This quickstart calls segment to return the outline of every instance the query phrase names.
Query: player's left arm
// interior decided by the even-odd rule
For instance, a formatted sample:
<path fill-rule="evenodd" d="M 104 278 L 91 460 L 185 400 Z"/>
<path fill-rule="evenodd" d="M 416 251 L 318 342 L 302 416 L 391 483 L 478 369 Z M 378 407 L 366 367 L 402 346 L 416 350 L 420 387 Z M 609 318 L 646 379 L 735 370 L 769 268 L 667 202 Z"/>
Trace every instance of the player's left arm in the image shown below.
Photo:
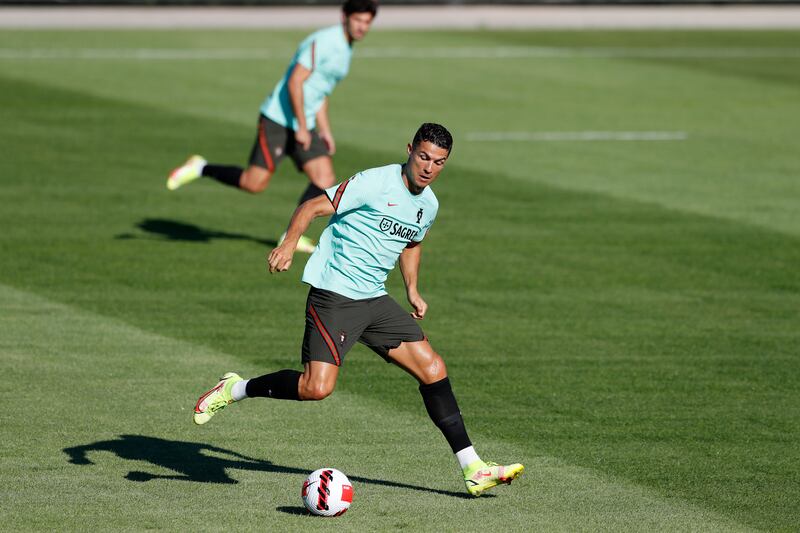
<path fill-rule="evenodd" d="M 428 305 L 419 294 L 417 286 L 420 261 L 422 248 L 420 243 L 412 241 L 400 254 L 399 261 L 401 271 L 406 288 L 407 296 L 409 302 L 414 309 L 412 316 L 419 320 L 423 319 L 427 311 Z"/>
<path fill-rule="evenodd" d="M 324 100 L 322 105 L 316 116 L 316 128 L 319 136 L 325 143 L 330 155 L 334 154 L 336 150 L 335 141 L 333 136 L 328 113 L 328 104 L 329 100 L 327 96 Z"/>
<path fill-rule="evenodd" d="M 294 134 L 296 142 L 302 146 L 303 150 L 308 150 L 311 142 L 311 136 L 307 127 L 304 106 L 304 97 L 303 86 L 306 80 L 311 76 L 312 70 L 298 62 L 294 67 L 287 83 L 291 106 L 298 124 L 298 128 Z"/>

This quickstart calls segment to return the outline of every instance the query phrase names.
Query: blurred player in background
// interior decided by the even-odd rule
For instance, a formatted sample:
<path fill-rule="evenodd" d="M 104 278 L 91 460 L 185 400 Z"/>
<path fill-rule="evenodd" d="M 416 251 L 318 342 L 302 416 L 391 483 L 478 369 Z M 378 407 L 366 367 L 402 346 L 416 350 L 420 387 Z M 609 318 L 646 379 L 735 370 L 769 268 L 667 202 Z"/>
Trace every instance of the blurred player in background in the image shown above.
<path fill-rule="evenodd" d="M 425 316 L 428 306 L 419 293 L 417 285 L 422 243 L 438 212 L 438 201 L 430 187 L 443 169 L 452 149 L 452 136 L 442 125 L 427 123 L 421 126 L 407 148 L 408 158 L 405 164 L 394 164 L 363 171 L 297 208 L 291 221 L 285 241 L 271 252 L 269 258 L 269 272 L 285 272 L 291 265 L 296 242 L 316 217 L 331 217 L 318 246 L 304 268 L 303 281 L 310 285 L 306 311 L 306 325 L 302 348 L 303 372 L 287 369 L 246 380 L 234 373 L 226 373 L 217 384 L 196 401 L 194 423 L 205 424 L 216 413 L 231 403 L 250 397 L 296 400 L 322 400 L 333 392 L 344 357 L 356 342 L 360 342 L 416 378 L 424 404 L 431 419 L 443 434 L 461 466 L 467 490 L 474 497 L 501 483 L 509 483 L 524 471 L 522 464 L 500 465 L 481 460 L 471 443 L 450 384 L 444 361 L 434 350 L 417 322 Z M 386 293 L 384 282 L 398 260 L 413 313 L 409 314 Z"/>
<path fill-rule="evenodd" d="M 310 183 L 299 200 L 299 204 L 320 195 L 336 182 L 331 156 L 335 153 L 336 148 L 328 115 L 328 98 L 338 83 L 348 74 L 353 43 L 365 37 L 377 12 L 377 2 L 373 0 L 346 0 L 342 6 L 342 23 L 315 32 L 301 42 L 285 74 L 261 106 L 256 139 L 251 150 L 248 167 L 211 164 L 199 155 L 192 156 L 184 164 L 172 171 L 167 180 L 167 189 L 174 190 L 203 176 L 213 178 L 221 183 L 253 193 L 259 193 L 267 187 L 282 157 L 289 156 L 298 168 L 308 176 Z M 297 251 L 311 253 L 314 249 L 314 242 L 302 235 L 297 243 Z"/>

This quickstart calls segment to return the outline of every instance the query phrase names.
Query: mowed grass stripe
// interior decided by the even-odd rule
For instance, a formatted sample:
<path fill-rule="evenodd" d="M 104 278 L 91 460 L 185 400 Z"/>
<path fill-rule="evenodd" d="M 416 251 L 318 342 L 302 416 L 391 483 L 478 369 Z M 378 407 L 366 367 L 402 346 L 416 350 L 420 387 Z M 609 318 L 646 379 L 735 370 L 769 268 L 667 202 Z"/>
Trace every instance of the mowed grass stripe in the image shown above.
<path fill-rule="evenodd" d="M 453 83 L 471 98 L 488 96 L 508 81 L 506 92 L 522 99 L 513 106 L 536 107 L 537 122 L 557 126 L 546 131 L 602 131 L 628 114 L 613 95 L 616 91 L 635 92 L 628 84 L 640 84 L 626 70 L 641 71 L 641 79 L 654 79 L 659 85 L 643 87 L 654 106 L 632 110 L 642 131 L 651 131 L 654 126 L 680 126 L 690 138 L 680 147 L 651 147 L 636 149 L 599 144 L 522 149 L 514 143 L 465 146 L 453 156 L 462 166 L 481 169 L 496 180 L 502 176 L 572 190 L 608 195 L 625 200 L 656 203 L 666 208 L 736 220 L 796 235 L 800 234 L 800 224 L 794 204 L 800 190 L 788 171 L 799 163 L 791 145 L 791 122 L 786 120 L 797 106 L 794 90 L 772 80 L 730 75 L 737 68 L 716 63 L 660 62 L 632 67 L 622 62 L 611 62 L 603 68 L 615 78 L 611 93 L 600 83 L 591 96 L 597 102 L 575 119 L 576 110 L 581 110 L 581 86 L 594 84 L 591 77 L 548 88 L 548 83 L 537 82 L 536 103 L 551 91 L 562 92 L 566 105 L 556 121 L 549 118 L 551 112 L 528 100 L 525 80 L 505 80 L 503 70 L 488 66 L 497 82 L 476 84 L 478 90 L 474 95 L 462 72 L 453 72 Z M 48 73 L 46 82 L 30 69 L 9 69 L 9 73 L 35 82 L 167 112 L 173 119 L 163 134 L 185 139 L 175 157 L 163 164 L 168 169 L 193 150 L 211 156 L 220 153 L 219 137 L 240 139 L 229 161 L 244 162 L 252 139 L 255 109 L 263 97 L 268 76 L 240 79 L 236 64 L 220 67 L 238 80 L 234 87 L 219 87 L 212 69 L 155 66 L 130 68 L 110 63 L 89 71 L 84 79 L 69 75 L 73 68 L 56 62 L 41 69 Z M 363 121 L 363 114 L 339 111 L 359 106 L 364 93 L 380 94 L 380 73 L 371 68 L 364 79 L 354 67 L 354 80 L 365 92 L 346 89 L 336 96 L 343 102 L 333 110 L 339 143 L 364 145 L 385 152 L 388 140 L 404 145 L 397 128 L 389 127 L 401 119 L 391 114 L 385 120 Z M 467 139 L 471 131 L 498 131 L 496 117 L 510 104 L 492 100 L 487 113 L 475 111 L 464 121 L 464 114 L 437 109 L 459 139 Z M 712 106 L 701 116 L 681 106 L 674 108 L 671 94 L 695 83 L 708 102 L 730 99 L 731 104 Z M 180 84 L 159 82 L 155 91 L 133 90 L 123 79 L 152 77 L 197 78 Z M 216 121 L 220 124 L 211 137 L 196 135 L 181 126 L 189 116 Z M 414 108 L 413 87 L 400 85 L 395 108 Z M 505 123 L 508 134 L 529 129 L 530 121 Z M 346 161 L 341 153 L 336 162 L 340 177 L 359 169 L 339 164 Z M 452 110 L 472 105 L 456 92 Z M 552 72 L 553 65 L 540 65 L 534 72 Z M 767 109 L 760 105 L 765 93 L 773 102 Z M 228 101 L 246 98 L 248 103 L 232 107 Z M 268 68 L 278 74 L 283 65 L 275 63 Z M 116 76 L 106 76 L 110 69 L 120 69 Z M 747 116 L 747 128 L 741 126 L 742 116 Z M 434 115 L 420 114 L 420 121 Z"/>
<path fill-rule="evenodd" d="M 500 439 L 473 435 L 478 448 L 526 461 L 528 473 L 510 487 L 478 500 L 460 497 L 461 486 L 453 459 L 427 417 L 394 411 L 366 398 L 342 392 L 319 404 L 254 400 L 233 406 L 202 429 L 190 423 L 191 404 L 203 381 L 213 382 L 213 373 L 242 365 L 238 358 L 198 345 L 147 332 L 123 323 L 0 284 L 1 349 L 8 363 L 4 393 L 16 395 L 16 410 L 3 413 L 7 435 L 25 435 L 24 439 L 3 439 L 1 481 L 6 512 L 5 526 L 21 530 L 46 528 L 96 530 L 139 528 L 217 530 L 223 526 L 249 529 L 255 520 L 268 520 L 272 525 L 318 530 L 328 527 L 327 521 L 297 515 L 299 485 L 307 472 L 323 464 L 333 464 L 351 475 L 357 487 L 354 508 L 341 520 L 352 529 L 405 527 L 477 530 L 488 513 L 495 527 L 508 531 L 541 528 L 549 530 L 745 530 L 724 517 L 640 486 L 539 454 L 533 455 Z M 9 382 L 29 384 L 24 387 L 8 387 Z M 224 521 L 220 522 L 220 504 L 224 504 Z M 215 508 L 215 520 L 205 512 Z"/>
<path fill-rule="evenodd" d="M 654 202 L 667 207 L 738 220 L 800 235 L 794 200 L 800 193 L 790 171 L 800 164 L 791 142 L 797 107 L 798 68 L 792 58 L 752 61 L 694 58 L 640 58 L 592 59 L 573 65 L 558 58 L 521 59 L 520 68 L 509 69 L 502 61 L 472 60 L 468 69 L 450 63 L 419 67 L 411 60 L 398 59 L 395 66 L 375 66 L 357 53 L 364 49 L 389 50 L 415 37 L 413 32 L 375 32 L 357 51 L 350 77 L 337 92 L 332 112 L 339 140 L 381 149 L 407 141 L 391 126 L 413 117 L 416 123 L 436 116 L 451 127 L 460 139 L 469 131 L 528 131 L 534 123 L 542 131 L 606 131 L 610 126 L 627 131 L 688 131 L 693 139 L 684 147 L 635 151 L 605 147 L 528 150 L 496 147 L 456 152 L 463 165 L 561 187 L 615 195 L 620 198 Z M 302 32 L 249 32 L 215 32 L 225 44 L 240 49 L 286 50 L 285 59 L 255 60 L 216 62 L 213 68 L 202 69 L 187 61 L 112 61 L 95 66 L 48 60 L 35 70 L 24 62 L 6 62 L 2 69 L 38 78 L 38 71 L 57 84 L 155 105 L 172 112 L 176 107 L 202 117 L 254 125 L 255 108 L 283 71 L 290 53 L 286 43 L 303 36 Z M 688 49 L 784 49 L 798 48 L 797 32 L 481 32 L 436 32 L 428 41 L 445 47 L 526 47 L 670 50 L 678 41 Z M 64 32 L 11 32 L 2 43 L 18 43 L 19 49 L 46 44 L 48 35 L 82 49 L 92 42 L 98 50 L 108 37 L 135 50 L 143 44 L 189 53 L 209 48 L 203 32 L 186 31 L 171 35 L 165 32 L 87 32 L 82 41 Z M 435 106 L 423 113 L 415 97 L 420 85 L 412 78 L 396 79 L 395 71 L 423 67 L 429 87 L 450 86 L 448 107 Z M 126 80 L 142 79 L 150 90 L 141 90 Z M 376 116 L 366 121 L 359 107 L 366 106 Z M 393 105 L 386 107 L 383 95 L 391 90 Z"/>

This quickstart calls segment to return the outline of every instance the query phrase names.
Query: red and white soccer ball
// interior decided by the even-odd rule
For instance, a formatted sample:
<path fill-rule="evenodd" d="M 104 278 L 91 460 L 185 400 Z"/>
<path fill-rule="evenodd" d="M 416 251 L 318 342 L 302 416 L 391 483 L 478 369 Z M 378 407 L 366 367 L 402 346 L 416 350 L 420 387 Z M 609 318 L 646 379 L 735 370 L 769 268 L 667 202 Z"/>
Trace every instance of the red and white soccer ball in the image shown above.
<path fill-rule="evenodd" d="M 305 507 L 313 514 L 323 516 L 339 516 L 345 513 L 352 503 L 353 497 L 353 488 L 348 478 L 341 471 L 331 468 L 321 468 L 311 473 L 303 483 L 301 494 Z"/>

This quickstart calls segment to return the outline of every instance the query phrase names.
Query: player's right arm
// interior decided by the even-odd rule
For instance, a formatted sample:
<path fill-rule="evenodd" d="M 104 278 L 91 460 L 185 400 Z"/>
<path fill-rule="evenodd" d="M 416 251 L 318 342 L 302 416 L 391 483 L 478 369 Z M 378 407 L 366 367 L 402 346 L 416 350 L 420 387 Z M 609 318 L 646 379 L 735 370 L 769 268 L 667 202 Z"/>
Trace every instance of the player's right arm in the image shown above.
<path fill-rule="evenodd" d="M 418 290 L 417 285 L 421 255 L 421 247 L 419 242 L 411 242 L 401 253 L 399 257 L 399 263 L 407 294 L 408 301 L 414 309 L 412 313 L 412 317 L 418 320 L 423 319 L 427 311 L 428 305 L 420 295 Z"/>
<path fill-rule="evenodd" d="M 270 273 L 286 271 L 290 268 L 297 243 L 299 239 L 305 232 L 315 218 L 332 215 L 335 211 L 333 205 L 327 196 L 323 194 L 305 202 L 296 209 L 290 222 L 285 239 L 281 245 L 272 250 L 268 257 L 269 269 Z"/>
<path fill-rule="evenodd" d="M 299 127 L 295 132 L 295 141 L 302 146 L 303 150 L 308 150 L 311 143 L 311 135 L 307 127 L 304 106 L 303 84 L 310 76 L 312 71 L 298 62 L 293 69 L 288 81 L 288 90 L 292 108 Z"/>
<path fill-rule="evenodd" d="M 374 188 L 380 184 L 380 180 L 371 180 L 365 175 L 370 171 L 366 171 L 357 174 L 346 180 L 327 189 L 324 194 L 307 201 L 297 208 L 291 220 L 284 242 L 270 253 L 268 260 L 270 273 L 285 271 L 289 269 L 298 240 L 305 232 L 315 218 L 323 216 L 330 216 L 336 213 L 341 214 L 358 208 L 366 204 L 366 198 L 375 193 Z"/>

